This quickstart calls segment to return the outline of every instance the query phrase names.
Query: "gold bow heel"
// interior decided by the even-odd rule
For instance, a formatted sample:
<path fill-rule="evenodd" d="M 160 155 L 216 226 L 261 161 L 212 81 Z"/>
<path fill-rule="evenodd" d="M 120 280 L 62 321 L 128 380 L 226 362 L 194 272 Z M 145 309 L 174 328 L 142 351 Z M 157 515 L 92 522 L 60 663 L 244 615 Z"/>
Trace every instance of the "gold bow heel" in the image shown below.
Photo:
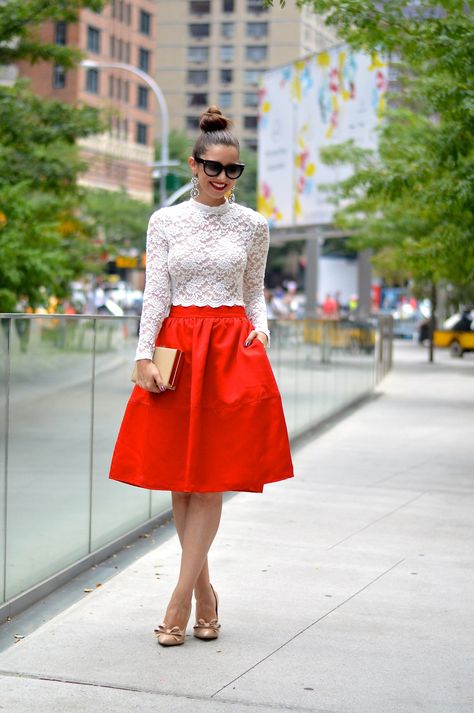
<path fill-rule="evenodd" d="M 218 596 L 211 584 L 211 586 L 216 602 L 216 617 L 209 622 L 207 622 L 203 619 L 198 619 L 193 628 L 193 633 L 195 637 L 204 640 L 208 640 L 217 639 L 219 634 L 219 629 L 222 627 L 218 621 Z"/>
<path fill-rule="evenodd" d="M 154 629 L 159 644 L 163 646 L 169 646 L 180 645 L 184 643 L 185 639 L 185 629 L 180 630 L 178 626 L 175 626 L 171 628 L 166 628 L 165 625 L 159 625 L 157 629 Z"/>
<path fill-rule="evenodd" d="M 158 643 L 163 646 L 171 646 L 180 645 L 185 642 L 186 629 L 187 623 L 182 630 L 177 626 L 167 627 L 165 622 L 157 626 L 159 627 L 153 630 L 157 637 Z M 186 622 L 187 622 L 188 622 L 191 611 L 191 606 L 189 606 Z"/>

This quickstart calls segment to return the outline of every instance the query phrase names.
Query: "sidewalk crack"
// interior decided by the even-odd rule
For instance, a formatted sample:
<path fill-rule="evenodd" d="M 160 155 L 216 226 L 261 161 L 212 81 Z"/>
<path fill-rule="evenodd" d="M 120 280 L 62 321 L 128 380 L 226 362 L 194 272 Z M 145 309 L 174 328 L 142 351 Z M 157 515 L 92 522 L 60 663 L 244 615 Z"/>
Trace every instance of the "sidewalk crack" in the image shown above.
<path fill-rule="evenodd" d="M 329 550 L 335 547 L 356 535 L 380 521 L 398 511 L 419 498 L 424 495 L 430 491 L 424 491 L 405 502 L 400 505 L 394 509 L 384 514 L 378 518 L 370 522 L 366 525 L 353 532 L 327 548 Z"/>
<path fill-rule="evenodd" d="M 362 592 L 406 560 L 403 558 L 394 564 L 371 580 L 365 585 L 320 617 L 299 631 L 282 644 L 230 681 L 226 684 L 210 695 L 210 699 L 214 697 L 247 674 L 297 638 L 338 609 Z"/>

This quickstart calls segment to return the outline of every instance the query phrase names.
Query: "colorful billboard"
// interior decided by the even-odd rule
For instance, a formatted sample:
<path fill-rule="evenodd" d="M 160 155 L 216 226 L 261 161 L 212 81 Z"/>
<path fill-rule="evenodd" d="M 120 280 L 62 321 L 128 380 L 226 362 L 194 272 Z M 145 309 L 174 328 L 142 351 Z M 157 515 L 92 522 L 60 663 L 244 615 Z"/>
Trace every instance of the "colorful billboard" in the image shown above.
<path fill-rule="evenodd" d="M 334 207 L 327 194 L 320 189 L 321 185 L 338 181 L 350 175 L 350 166 L 333 167 L 322 164 L 319 153 L 321 148 L 352 139 L 359 147 L 376 148 L 377 136 L 375 130 L 385 106 L 385 98 L 388 82 L 388 65 L 378 56 L 356 52 L 345 46 L 339 46 L 325 52 L 316 54 L 262 74 L 259 96 L 259 165 L 258 210 L 267 217 L 271 225 L 284 227 L 313 224 L 326 225 L 332 222 Z"/>

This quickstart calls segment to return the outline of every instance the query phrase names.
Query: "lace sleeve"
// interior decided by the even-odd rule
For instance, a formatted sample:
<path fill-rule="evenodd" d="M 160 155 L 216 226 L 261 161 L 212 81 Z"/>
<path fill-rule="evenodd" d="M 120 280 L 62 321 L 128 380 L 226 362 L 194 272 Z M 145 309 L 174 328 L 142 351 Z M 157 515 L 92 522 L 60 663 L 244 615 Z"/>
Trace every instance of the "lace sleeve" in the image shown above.
<path fill-rule="evenodd" d="M 264 285 L 264 278 L 266 262 L 269 246 L 269 230 L 267 222 L 263 217 L 259 215 L 257 225 L 248 254 L 247 265 L 244 273 L 243 284 L 243 297 L 247 315 L 256 330 L 264 332 L 270 341 L 270 333 L 268 327 L 266 306 L 263 289 Z"/>
<path fill-rule="evenodd" d="M 169 311 L 171 299 L 170 280 L 168 269 L 168 243 L 160 219 L 159 210 L 151 216 L 148 226 L 146 245 L 146 267 L 145 286 L 138 344 L 136 351 L 135 360 L 152 358 L 155 345 L 156 338 L 164 318 Z"/>

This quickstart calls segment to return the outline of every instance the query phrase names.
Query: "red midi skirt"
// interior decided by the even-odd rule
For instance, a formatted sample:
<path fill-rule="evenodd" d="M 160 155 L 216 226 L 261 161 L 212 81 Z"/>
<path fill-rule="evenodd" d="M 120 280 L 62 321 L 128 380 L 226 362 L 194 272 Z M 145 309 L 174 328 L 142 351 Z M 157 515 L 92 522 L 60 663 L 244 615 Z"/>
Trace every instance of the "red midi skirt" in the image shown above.
<path fill-rule="evenodd" d="M 184 361 L 175 390 L 157 394 L 135 385 L 127 404 L 113 453 L 109 478 L 148 489 L 187 492 L 249 491 L 262 492 L 264 484 L 293 477 L 293 469 L 287 430 L 279 391 L 264 345 L 256 338 L 248 348 L 244 346 L 245 339 L 253 328 L 242 306 L 221 307 L 173 306 L 164 321 L 155 342 L 157 346 L 177 347 L 184 352 Z"/>

